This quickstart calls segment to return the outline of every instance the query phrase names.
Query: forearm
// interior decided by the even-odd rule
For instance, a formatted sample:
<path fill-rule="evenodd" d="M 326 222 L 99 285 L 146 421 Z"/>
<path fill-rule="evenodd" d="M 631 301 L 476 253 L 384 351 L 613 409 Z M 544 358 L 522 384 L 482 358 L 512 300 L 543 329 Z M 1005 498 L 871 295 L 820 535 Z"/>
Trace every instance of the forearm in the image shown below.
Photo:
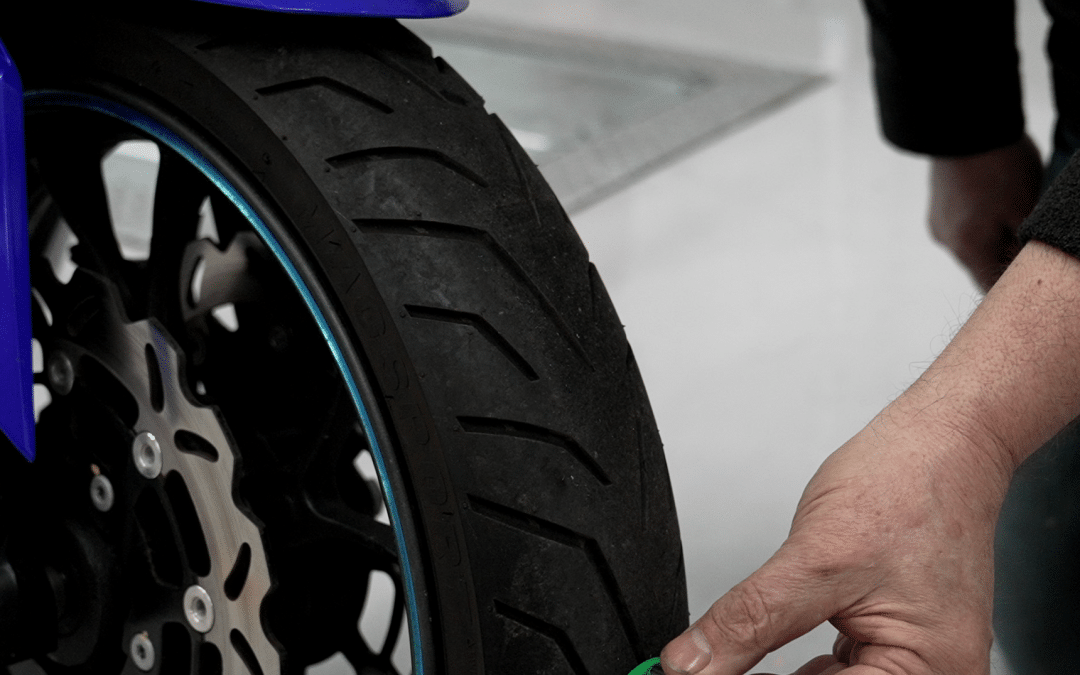
<path fill-rule="evenodd" d="M 870 428 L 885 434 L 925 434 L 929 438 L 945 439 L 950 451 L 966 455 L 962 461 L 983 463 L 998 469 L 1006 484 L 1016 466 L 1080 413 L 1080 260 L 1044 244 L 1032 241 L 1024 248 L 966 324 L 921 378 L 882 413 Z"/>

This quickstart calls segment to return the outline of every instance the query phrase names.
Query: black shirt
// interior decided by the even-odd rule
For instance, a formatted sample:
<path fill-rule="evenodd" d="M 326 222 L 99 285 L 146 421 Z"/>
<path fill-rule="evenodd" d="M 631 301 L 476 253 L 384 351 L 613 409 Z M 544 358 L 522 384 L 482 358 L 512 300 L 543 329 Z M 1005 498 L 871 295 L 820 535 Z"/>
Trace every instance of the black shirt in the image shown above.
<path fill-rule="evenodd" d="M 1020 139 L 1024 132 L 1018 53 L 1015 42 L 1015 6 L 1013 0 L 863 0 L 870 20 L 870 38 L 882 131 L 889 141 L 908 151 L 941 156 L 974 154 L 1005 146 Z M 1080 136 L 1080 0 L 1043 0 L 1053 22 L 1046 47 L 1051 63 L 1058 120 L 1054 147 L 1061 152 L 1075 150 Z M 1021 229 L 1021 240 L 1042 240 L 1080 258 L 1080 163 L 1075 155 Z"/>
<path fill-rule="evenodd" d="M 1018 140 L 1023 132 L 1018 51 L 1015 44 L 1015 8 L 1013 0 L 864 0 L 871 24 L 871 42 L 882 127 L 886 137 L 901 148 L 933 155 L 961 155 L 986 151 Z M 1080 135 L 1080 2 L 1073 0 L 1043 0 L 1053 20 L 1047 47 L 1052 66 L 1055 98 L 1060 120 L 1076 137 Z"/>

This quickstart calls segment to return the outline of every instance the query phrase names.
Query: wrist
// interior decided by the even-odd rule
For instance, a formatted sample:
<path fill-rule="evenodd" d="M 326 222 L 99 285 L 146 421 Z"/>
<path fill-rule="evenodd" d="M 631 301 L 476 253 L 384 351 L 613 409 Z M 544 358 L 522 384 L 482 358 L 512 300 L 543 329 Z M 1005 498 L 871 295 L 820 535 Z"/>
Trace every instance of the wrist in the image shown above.
<path fill-rule="evenodd" d="M 1080 260 L 1035 241 L 1026 246 L 959 333 L 922 376 L 875 419 L 863 433 L 883 452 L 898 451 L 947 481 L 956 481 L 964 494 L 975 499 L 979 511 L 997 509 L 1017 466 L 1080 413 Z"/>
<path fill-rule="evenodd" d="M 929 155 L 931 162 L 936 163 L 957 165 L 961 164 L 991 161 L 999 157 L 1022 156 L 1028 156 L 1032 153 L 1038 154 L 1038 149 L 1034 141 L 1029 134 L 1025 132 L 1014 140 L 1004 144 L 972 152 L 961 154 L 933 154 Z"/>
<path fill-rule="evenodd" d="M 940 507 L 952 511 L 951 517 L 969 516 L 968 522 L 994 522 L 1018 463 L 1016 454 L 974 407 L 965 403 L 966 395 L 942 393 L 936 383 L 920 380 L 872 421 L 856 438 L 876 447 L 877 461 L 900 463 L 909 467 L 912 482 L 934 496 Z"/>

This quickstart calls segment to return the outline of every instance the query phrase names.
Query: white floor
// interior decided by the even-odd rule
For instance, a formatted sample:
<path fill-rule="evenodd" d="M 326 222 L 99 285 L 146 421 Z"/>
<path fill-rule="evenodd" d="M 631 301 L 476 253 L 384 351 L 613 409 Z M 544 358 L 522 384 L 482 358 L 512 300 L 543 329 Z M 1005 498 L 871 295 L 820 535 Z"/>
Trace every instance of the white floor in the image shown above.
<path fill-rule="evenodd" d="M 800 491 L 820 462 L 917 377 L 979 301 L 973 286 L 949 256 L 931 242 L 925 228 L 926 162 L 887 147 L 878 134 L 866 49 L 865 24 L 858 0 L 472 0 L 471 16 L 550 28 L 589 38 L 594 35 L 827 73 L 832 82 L 786 108 L 712 144 L 574 218 L 613 297 L 641 365 L 668 454 L 686 551 L 691 611 L 694 617 L 771 555 L 784 538 Z M 1046 21 L 1036 0 L 1018 0 L 1030 130 L 1045 151 L 1053 115 L 1041 43 Z M 759 668 L 788 673 L 813 655 L 829 651 L 835 633 L 828 626 L 767 657 Z"/>

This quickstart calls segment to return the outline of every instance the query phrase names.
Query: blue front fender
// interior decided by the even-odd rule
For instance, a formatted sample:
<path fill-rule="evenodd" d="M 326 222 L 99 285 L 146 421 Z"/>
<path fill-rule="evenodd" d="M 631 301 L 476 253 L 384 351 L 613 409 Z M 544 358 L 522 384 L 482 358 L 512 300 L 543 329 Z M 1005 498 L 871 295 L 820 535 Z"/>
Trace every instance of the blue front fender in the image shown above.
<path fill-rule="evenodd" d="M 27 459 L 33 460 L 35 450 L 33 398 L 31 303 L 24 148 L 22 88 L 17 70 L 5 48 L 0 44 L 0 291 L 0 429 Z"/>
<path fill-rule="evenodd" d="M 450 16 L 462 11 L 467 7 L 469 0 L 203 0 L 204 2 L 280 12 L 400 18 L 433 18 Z"/>

